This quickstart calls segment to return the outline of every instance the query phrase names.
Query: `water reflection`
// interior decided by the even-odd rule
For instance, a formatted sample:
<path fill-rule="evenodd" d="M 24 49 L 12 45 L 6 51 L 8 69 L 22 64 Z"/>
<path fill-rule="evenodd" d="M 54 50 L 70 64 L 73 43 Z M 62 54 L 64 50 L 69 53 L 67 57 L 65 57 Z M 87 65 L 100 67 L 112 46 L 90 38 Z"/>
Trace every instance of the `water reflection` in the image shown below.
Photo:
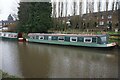
<path fill-rule="evenodd" d="M 52 78 L 75 78 L 97 78 L 101 77 L 106 78 L 113 78 L 118 77 L 117 72 L 118 72 L 117 55 L 117 51 L 113 49 L 114 50 L 107 49 L 109 50 L 99 50 L 92 48 L 84 48 L 78 47 L 80 48 L 75 47 L 57 46 L 53 45 L 49 45 L 30 43 L 24 43 L 12 42 L 8 42 L 2 41 L 0 45 L 2 44 L 3 50 L 2 55 L 3 53 L 3 70 L 12 74 L 17 74 L 17 75 L 29 78 Z"/>

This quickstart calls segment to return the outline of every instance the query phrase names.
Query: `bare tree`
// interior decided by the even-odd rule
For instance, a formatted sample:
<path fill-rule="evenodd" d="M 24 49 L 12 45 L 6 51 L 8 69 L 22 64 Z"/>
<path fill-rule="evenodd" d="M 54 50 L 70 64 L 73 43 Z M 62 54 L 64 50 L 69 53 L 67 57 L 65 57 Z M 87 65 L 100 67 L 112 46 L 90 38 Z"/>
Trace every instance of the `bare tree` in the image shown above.
<path fill-rule="evenodd" d="M 73 12 L 72 25 L 73 28 L 76 28 L 77 23 L 76 25 L 77 21 L 76 20 L 77 8 L 77 4 L 76 0 L 73 0 L 72 4 L 73 3 L 72 7 L 73 11 Z"/>
<path fill-rule="evenodd" d="M 98 3 L 98 14 L 101 10 L 101 0 L 99 0 Z"/>
<path fill-rule="evenodd" d="M 89 2 L 89 12 L 90 14 L 94 12 L 94 0 L 91 0 L 91 2 Z"/>
<path fill-rule="evenodd" d="M 82 3 L 83 0 L 79 0 L 79 15 L 81 19 L 82 15 L 82 5 L 83 1 Z"/>
<path fill-rule="evenodd" d="M 89 8 L 89 12 L 91 15 L 92 11 L 92 7 L 91 0 L 88 4 Z"/>
<path fill-rule="evenodd" d="M 57 4 L 55 0 L 53 0 L 52 7 L 53 5 L 53 11 L 52 15 L 53 19 L 53 25 L 56 30 L 57 28 L 57 24 L 58 22 L 56 18 L 57 18 L 57 14 L 56 9 Z"/>
<path fill-rule="evenodd" d="M 73 16 L 75 16 L 77 12 L 77 4 L 76 0 L 73 0 Z"/>
<path fill-rule="evenodd" d="M 55 18 L 56 18 L 57 14 L 56 9 L 56 4 L 57 6 L 56 1 L 53 1 L 53 5 L 52 3 L 53 8 L 53 12 L 52 17 Z"/>
<path fill-rule="evenodd" d="M 64 5 L 63 7 L 63 2 L 59 3 L 61 4 L 61 12 L 60 17 L 63 17 L 63 13 L 64 9 L 63 11 Z"/>
<path fill-rule="evenodd" d="M 65 2 L 65 22 L 67 22 L 67 16 L 68 8 L 68 4 L 67 0 Z M 65 31 L 67 29 L 67 25 L 65 23 Z"/>
<path fill-rule="evenodd" d="M 106 0 L 106 13 L 108 10 L 109 1 L 107 0 Z"/>
<path fill-rule="evenodd" d="M 99 26 L 99 22 L 101 9 L 101 0 L 99 0 L 97 6 L 98 12 L 97 16 L 98 15 L 97 19 L 98 21 L 97 25 L 98 24 L 97 26 Z"/>
<path fill-rule="evenodd" d="M 89 12 L 89 4 L 88 0 L 86 0 L 86 17 L 89 17 L 88 10 Z M 87 18 L 85 24 L 87 25 L 85 27 L 87 28 L 89 23 L 88 19 Z"/>
<path fill-rule="evenodd" d="M 115 0 L 113 0 L 112 3 L 112 26 L 114 26 L 114 22 L 113 24 L 114 20 L 115 16 L 114 17 L 115 13 L 114 15 L 115 7 Z"/>
<path fill-rule="evenodd" d="M 119 8 L 118 6 L 118 20 L 119 22 L 118 21 L 119 31 L 120 33 L 120 0 L 118 3 Z"/>
<path fill-rule="evenodd" d="M 94 25 L 92 24 L 94 23 L 92 18 L 93 18 L 94 6 L 94 0 L 91 0 L 89 3 L 89 26 L 91 29 Z"/>
<path fill-rule="evenodd" d="M 117 0 L 115 6 L 115 11 L 119 10 L 118 9 L 118 0 Z"/>
<path fill-rule="evenodd" d="M 88 14 L 89 3 L 88 0 L 86 0 L 86 14 Z"/>
<path fill-rule="evenodd" d="M 60 17 L 60 1 L 58 1 L 58 17 Z"/>
<path fill-rule="evenodd" d="M 79 0 L 79 20 L 78 25 L 79 23 L 79 29 L 81 27 L 82 29 L 82 23 L 83 25 L 82 20 L 82 10 L 83 4 L 83 0 Z"/>
<path fill-rule="evenodd" d="M 105 26 L 108 26 L 107 24 L 109 23 L 107 23 L 108 19 L 108 7 L 109 3 L 108 0 L 106 0 L 105 4 L 106 2 L 106 6 L 105 10 L 106 8 L 105 12 L 106 10 L 105 15 Z M 108 27 L 108 28 L 109 28 L 110 27 Z"/>
<path fill-rule="evenodd" d="M 114 10 L 115 4 L 115 0 L 113 0 L 112 5 L 112 13 Z"/>
<path fill-rule="evenodd" d="M 68 8 L 68 4 L 67 0 L 66 0 L 65 5 L 65 17 L 67 17 Z"/>
<path fill-rule="evenodd" d="M 94 11 L 94 0 L 92 0 L 92 4 L 91 2 L 92 6 L 91 12 L 93 13 Z"/>

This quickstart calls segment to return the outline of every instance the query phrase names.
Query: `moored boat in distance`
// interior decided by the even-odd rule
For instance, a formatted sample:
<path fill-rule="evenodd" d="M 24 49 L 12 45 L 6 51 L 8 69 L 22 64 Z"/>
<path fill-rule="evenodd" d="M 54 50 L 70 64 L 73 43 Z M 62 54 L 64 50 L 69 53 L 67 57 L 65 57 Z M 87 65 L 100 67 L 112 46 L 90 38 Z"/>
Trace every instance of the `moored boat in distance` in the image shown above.
<path fill-rule="evenodd" d="M 31 42 L 42 43 L 53 44 L 62 45 L 77 46 L 93 47 L 101 47 L 105 48 L 108 47 L 112 47 L 116 46 L 116 43 L 109 43 L 109 36 L 106 34 L 95 35 L 89 34 L 51 34 L 37 33 L 29 33 L 28 35 L 28 39 L 27 37 L 26 41 Z"/>
<path fill-rule="evenodd" d="M 24 41 L 23 37 L 21 36 L 22 34 L 10 32 L 0 32 L 0 38 L 3 40 L 11 40 Z"/>

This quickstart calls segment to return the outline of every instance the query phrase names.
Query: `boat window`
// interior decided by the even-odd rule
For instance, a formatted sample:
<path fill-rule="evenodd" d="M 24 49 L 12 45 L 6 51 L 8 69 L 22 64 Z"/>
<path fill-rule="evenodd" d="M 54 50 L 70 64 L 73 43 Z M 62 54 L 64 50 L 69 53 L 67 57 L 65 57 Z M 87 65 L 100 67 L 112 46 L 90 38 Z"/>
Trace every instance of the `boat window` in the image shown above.
<path fill-rule="evenodd" d="M 9 34 L 8 36 L 10 37 L 12 35 Z"/>
<path fill-rule="evenodd" d="M 101 37 L 101 41 L 103 42 L 106 42 L 106 37 Z"/>
<path fill-rule="evenodd" d="M 36 39 L 34 35 L 32 38 L 32 39 Z"/>
<path fill-rule="evenodd" d="M 92 38 L 84 38 L 84 42 L 87 43 L 91 43 L 92 42 Z"/>
<path fill-rule="evenodd" d="M 6 34 L 3 35 L 6 36 Z"/>
<path fill-rule="evenodd" d="M 44 36 L 39 36 L 39 40 L 44 40 Z"/>
<path fill-rule="evenodd" d="M 17 37 L 17 35 L 14 35 L 14 37 Z"/>
<path fill-rule="evenodd" d="M 10 37 L 13 37 L 12 33 L 11 35 L 10 33 Z"/>
<path fill-rule="evenodd" d="M 30 39 L 33 39 L 32 35 L 31 37 L 30 35 Z"/>
<path fill-rule="evenodd" d="M 58 37 L 58 41 L 64 41 L 64 37 L 63 36 L 59 36 L 61 37 Z"/>
<path fill-rule="evenodd" d="M 39 39 L 39 36 L 36 36 L 36 39 Z"/>
<path fill-rule="evenodd" d="M 50 36 L 49 35 L 48 40 L 52 40 L 52 36 Z"/>
<path fill-rule="evenodd" d="M 70 42 L 77 42 L 77 37 L 70 37 Z"/>

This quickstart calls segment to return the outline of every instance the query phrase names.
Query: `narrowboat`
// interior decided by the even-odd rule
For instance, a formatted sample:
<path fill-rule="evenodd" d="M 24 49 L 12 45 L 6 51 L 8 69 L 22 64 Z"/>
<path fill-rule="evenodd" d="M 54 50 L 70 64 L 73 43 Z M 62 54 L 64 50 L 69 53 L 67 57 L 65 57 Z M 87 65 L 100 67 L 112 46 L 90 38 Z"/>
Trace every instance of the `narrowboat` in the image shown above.
<path fill-rule="evenodd" d="M 27 37 L 26 41 L 31 42 L 42 43 L 53 44 L 62 45 L 77 46 L 92 47 L 105 47 L 103 48 L 107 47 L 111 47 L 116 46 L 116 43 L 109 43 L 109 36 L 106 34 L 97 35 L 87 34 L 51 34 L 37 33 L 29 33 L 28 35 L 28 39 Z"/>
<path fill-rule="evenodd" d="M 18 33 L 8 32 L 0 32 L 0 38 L 3 40 L 13 40 L 24 41 L 23 36 L 22 38 L 22 34 Z"/>

